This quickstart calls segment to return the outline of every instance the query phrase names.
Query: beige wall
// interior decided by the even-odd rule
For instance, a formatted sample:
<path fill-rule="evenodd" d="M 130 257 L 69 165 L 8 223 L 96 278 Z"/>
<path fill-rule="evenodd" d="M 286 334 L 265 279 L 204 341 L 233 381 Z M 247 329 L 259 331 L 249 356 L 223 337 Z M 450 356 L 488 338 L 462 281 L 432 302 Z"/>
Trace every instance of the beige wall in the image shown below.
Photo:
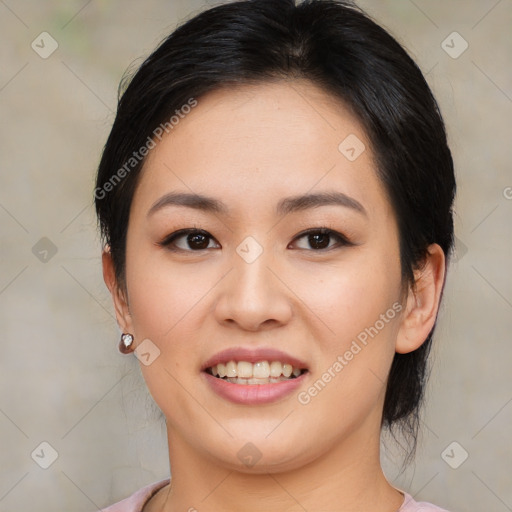
<path fill-rule="evenodd" d="M 89 511 L 116 501 L 145 484 L 169 475 L 164 423 L 146 390 L 135 358 L 124 358 L 116 352 L 118 333 L 110 301 L 101 278 L 100 249 L 92 206 L 93 177 L 114 113 L 117 85 L 124 70 L 135 59 L 148 53 L 178 22 L 207 4 L 198 0 L 103 1 L 7 0 L 0 2 L 0 266 L 0 510 Z M 409 49 L 429 78 L 446 120 L 457 169 L 458 189 L 456 224 L 459 255 L 450 272 L 437 333 L 432 377 L 422 439 L 415 465 L 399 477 L 386 456 L 385 463 L 390 478 L 417 497 L 459 512 L 482 510 L 504 511 L 512 509 L 512 377 L 512 279 L 510 269 L 512 258 L 512 125 L 512 2 L 491 0 L 367 0 L 359 2 Z M 35 463 L 30 454 L 45 440 L 58 452 L 58 459 L 45 471 Z M 449 57 L 440 44 L 455 30 L 470 44 L 459 58 Z M 50 32 L 59 48 L 44 60 L 30 46 L 42 31 Z M 455 470 L 440 455 L 454 440 L 459 444 L 447 459 L 455 466 L 465 449 L 470 457 Z M 34 256 L 33 246 L 41 258 L 49 250 L 47 263 Z M 452 52 L 460 48 L 461 40 L 454 40 Z"/>

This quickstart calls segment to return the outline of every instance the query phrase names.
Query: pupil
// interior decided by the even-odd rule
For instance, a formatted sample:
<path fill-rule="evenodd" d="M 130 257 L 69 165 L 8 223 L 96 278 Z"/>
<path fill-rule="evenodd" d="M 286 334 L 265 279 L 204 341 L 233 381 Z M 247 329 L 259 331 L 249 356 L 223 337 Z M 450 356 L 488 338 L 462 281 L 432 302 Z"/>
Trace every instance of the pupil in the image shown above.
<path fill-rule="evenodd" d="M 325 234 L 311 234 L 313 235 L 309 235 L 309 241 L 312 247 L 319 249 L 322 249 L 328 247 L 329 243 L 329 235 Z"/>
<path fill-rule="evenodd" d="M 206 238 L 204 234 L 189 234 L 187 238 L 188 238 L 188 242 L 191 246 L 192 248 L 203 249 L 207 248 L 208 244 L 207 236 Z"/>

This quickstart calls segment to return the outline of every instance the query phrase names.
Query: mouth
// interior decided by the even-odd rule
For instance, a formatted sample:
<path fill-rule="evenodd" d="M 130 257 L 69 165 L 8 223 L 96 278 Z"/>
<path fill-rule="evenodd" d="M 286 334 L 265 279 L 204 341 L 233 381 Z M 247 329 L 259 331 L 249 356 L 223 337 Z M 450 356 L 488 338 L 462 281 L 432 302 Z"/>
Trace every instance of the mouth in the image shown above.
<path fill-rule="evenodd" d="M 247 406 L 258 406 L 268 404 L 287 399 L 297 388 L 304 385 L 310 371 L 307 364 L 302 360 L 287 353 L 272 347 L 258 347 L 239 346 L 226 349 L 214 355 L 205 362 L 200 369 L 205 383 L 211 391 L 221 398 L 236 404 Z"/>
<path fill-rule="evenodd" d="M 296 379 L 308 371 L 306 368 L 277 360 L 264 360 L 253 362 L 241 360 L 239 361 L 233 359 L 226 362 L 221 362 L 207 368 L 203 371 L 214 377 L 234 384 L 249 385 L 260 385 L 271 384 Z"/>

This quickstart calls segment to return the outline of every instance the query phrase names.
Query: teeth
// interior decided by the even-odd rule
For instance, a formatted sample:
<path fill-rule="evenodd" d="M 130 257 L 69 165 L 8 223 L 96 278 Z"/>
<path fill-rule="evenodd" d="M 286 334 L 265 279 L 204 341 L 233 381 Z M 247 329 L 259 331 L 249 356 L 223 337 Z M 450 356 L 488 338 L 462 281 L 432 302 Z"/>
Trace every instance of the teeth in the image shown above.
<path fill-rule="evenodd" d="M 219 376 L 220 377 L 222 378 L 226 376 L 226 367 L 224 364 L 220 363 L 217 366 L 217 372 Z"/>
<path fill-rule="evenodd" d="M 297 377 L 301 375 L 302 371 L 300 368 L 296 368 L 287 363 L 283 364 L 277 360 L 270 363 L 267 361 L 260 361 L 253 364 L 246 361 L 230 361 L 225 364 L 220 363 L 210 368 L 211 374 L 238 384 L 265 384 L 271 382 L 277 382 L 288 379 L 292 376 Z"/>
<path fill-rule="evenodd" d="M 258 379 L 267 379 L 270 375 L 270 367 L 268 362 L 266 361 L 262 361 L 256 363 L 252 365 L 251 364 L 252 368 L 251 370 L 254 378 Z M 239 365 L 241 364 L 240 362 Z"/>
<path fill-rule="evenodd" d="M 231 377 L 237 377 L 237 366 L 236 362 L 232 361 L 229 361 L 226 365 L 226 375 L 228 378 Z"/>
<path fill-rule="evenodd" d="M 273 361 L 270 365 L 270 376 L 273 377 L 280 377 L 282 372 L 282 365 L 281 363 L 277 361 Z"/>
<path fill-rule="evenodd" d="M 237 376 L 240 378 L 251 378 L 253 375 L 253 366 L 251 363 L 243 361 L 239 361 L 237 367 Z"/>
<path fill-rule="evenodd" d="M 284 364 L 283 367 L 283 375 L 286 377 L 290 377 L 292 373 L 293 369 L 291 365 L 289 364 Z"/>
<path fill-rule="evenodd" d="M 262 378 L 248 378 L 250 379 L 242 378 L 228 378 L 224 379 L 231 383 L 247 385 L 275 383 L 288 380 L 290 379 L 282 376 L 278 378 L 272 378 L 272 377 L 264 379 Z"/>

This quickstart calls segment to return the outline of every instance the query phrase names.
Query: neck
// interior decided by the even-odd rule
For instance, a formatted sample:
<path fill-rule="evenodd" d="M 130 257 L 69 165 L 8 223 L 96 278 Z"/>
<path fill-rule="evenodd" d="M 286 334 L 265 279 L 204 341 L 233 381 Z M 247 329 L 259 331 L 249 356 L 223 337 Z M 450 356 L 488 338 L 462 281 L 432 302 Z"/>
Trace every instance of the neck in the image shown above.
<path fill-rule="evenodd" d="M 378 432 L 369 438 L 367 432 L 356 432 L 314 459 L 291 470 L 276 472 L 269 467 L 266 472 L 242 472 L 226 467 L 200 453 L 168 426 L 168 438 L 172 478 L 172 485 L 162 498 L 161 512 L 191 511 L 208 512 L 233 512 L 243 510 L 247 512 L 290 512 L 310 510 L 349 510 L 355 512 L 371 510 L 381 512 L 396 512 L 403 503 L 404 496 L 389 484 L 382 471 L 380 463 L 380 437 Z"/>

